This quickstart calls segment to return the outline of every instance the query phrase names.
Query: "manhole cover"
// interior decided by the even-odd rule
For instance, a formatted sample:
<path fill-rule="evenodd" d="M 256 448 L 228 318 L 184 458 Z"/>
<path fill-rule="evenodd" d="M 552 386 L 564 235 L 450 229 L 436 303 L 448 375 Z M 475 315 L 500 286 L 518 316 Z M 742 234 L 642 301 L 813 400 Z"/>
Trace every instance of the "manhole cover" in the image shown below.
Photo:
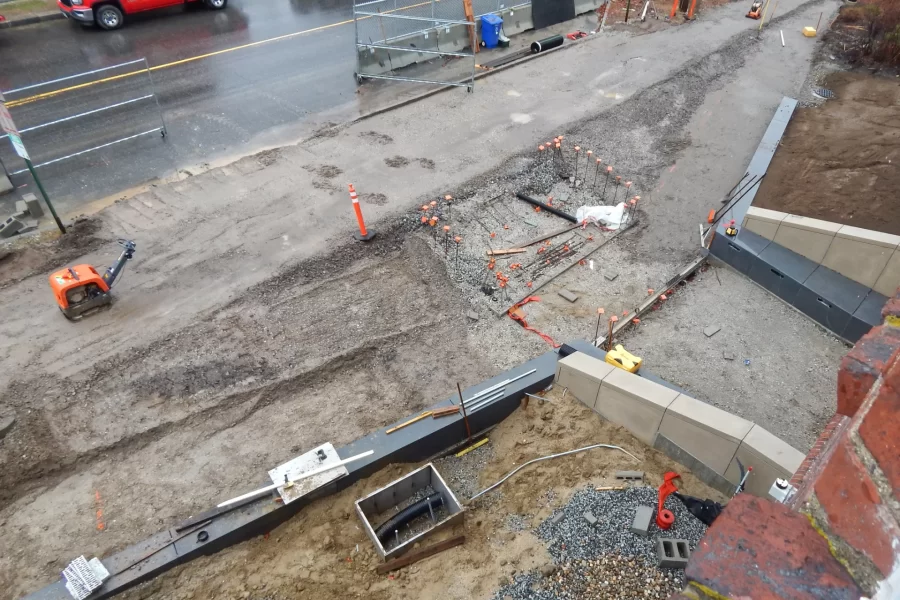
<path fill-rule="evenodd" d="M 834 92 L 828 89 L 822 88 L 812 89 L 814 95 L 820 98 L 825 99 L 830 99 L 834 98 Z"/>

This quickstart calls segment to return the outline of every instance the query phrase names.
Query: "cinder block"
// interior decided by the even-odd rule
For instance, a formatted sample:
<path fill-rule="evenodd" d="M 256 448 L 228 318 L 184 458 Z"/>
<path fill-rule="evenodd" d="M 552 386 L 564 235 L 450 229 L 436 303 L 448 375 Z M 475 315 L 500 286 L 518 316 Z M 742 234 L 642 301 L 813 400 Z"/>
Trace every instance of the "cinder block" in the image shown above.
<path fill-rule="evenodd" d="M 684 569 L 689 561 L 690 555 L 689 542 L 683 539 L 658 538 L 657 545 L 658 566 L 661 568 L 669 568 Z"/>
<path fill-rule="evenodd" d="M 17 200 L 15 203 L 15 209 L 17 213 L 26 213 L 28 212 L 28 208 L 24 200 Z"/>
<path fill-rule="evenodd" d="M 632 533 L 646 537 L 648 536 L 654 509 L 648 506 L 639 506 L 636 510 L 634 519 L 630 530 Z"/>
<path fill-rule="evenodd" d="M 803 256 L 818 264 L 824 259 L 825 255 L 837 232 L 842 226 L 836 223 L 789 214 L 783 220 L 779 226 L 773 241 L 778 244 Z"/>
<path fill-rule="evenodd" d="M 765 499 L 772 484 L 777 478 L 790 479 L 805 459 L 805 455 L 758 425 L 754 425 L 740 445 L 725 474 L 726 478 L 736 484 L 740 481 L 740 471 L 737 460 L 741 462 L 745 468 L 754 467 L 752 472 L 745 483 L 745 492 Z"/>
<path fill-rule="evenodd" d="M 604 361 L 581 352 L 576 352 L 558 361 L 557 366 L 557 385 L 565 387 L 577 398 L 587 406 L 594 408 L 602 380 L 613 371 L 618 370 Z"/>
<path fill-rule="evenodd" d="M 891 256 L 882 272 L 873 287 L 875 291 L 889 298 L 893 296 L 898 287 L 900 287 L 900 249 L 897 249 Z"/>
<path fill-rule="evenodd" d="M 27 193 L 22 196 L 22 199 L 27 207 L 26 210 L 33 218 L 38 218 L 44 215 L 39 199 L 32 193 Z"/>
<path fill-rule="evenodd" d="M 666 412 L 659 429 L 660 433 L 719 474 L 725 473 L 741 442 L 753 426 L 753 423 L 710 405 L 682 394 L 673 401 Z"/>
<path fill-rule="evenodd" d="M 665 414 L 666 410 L 679 394 L 671 389 L 620 369 L 615 369 L 603 379 L 595 408 L 596 412 L 608 420 L 624 427 L 644 443 L 651 445 Z"/>
<path fill-rule="evenodd" d="M 869 243 L 838 235 L 834 239 L 823 260 L 822 265 L 869 288 L 874 286 L 896 248 Z"/>
<path fill-rule="evenodd" d="M 787 215 L 787 213 L 750 206 L 745 215 L 742 226 L 743 229 L 754 233 L 769 240 L 773 240 L 776 234 L 778 227 Z"/>
<path fill-rule="evenodd" d="M 9 217 L 0 224 L 0 238 L 9 238 L 16 234 L 25 227 L 24 223 L 14 217 Z"/>

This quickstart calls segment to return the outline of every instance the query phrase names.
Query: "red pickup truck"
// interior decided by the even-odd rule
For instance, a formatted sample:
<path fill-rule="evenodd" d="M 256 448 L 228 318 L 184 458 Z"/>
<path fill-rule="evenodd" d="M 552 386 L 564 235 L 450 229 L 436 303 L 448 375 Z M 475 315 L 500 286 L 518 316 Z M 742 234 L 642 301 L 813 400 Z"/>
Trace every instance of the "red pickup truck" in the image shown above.
<path fill-rule="evenodd" d="M 85 24 L 96 24 L 103 29 L 108 30 L 116 29 L 122 26 L 127 15 L 150 10 L 194 2 L 202 2 L 210 8 L 216 10 L 224 8 L 228 0 L 57 0 L 58 8 L 69 18 Z"/>

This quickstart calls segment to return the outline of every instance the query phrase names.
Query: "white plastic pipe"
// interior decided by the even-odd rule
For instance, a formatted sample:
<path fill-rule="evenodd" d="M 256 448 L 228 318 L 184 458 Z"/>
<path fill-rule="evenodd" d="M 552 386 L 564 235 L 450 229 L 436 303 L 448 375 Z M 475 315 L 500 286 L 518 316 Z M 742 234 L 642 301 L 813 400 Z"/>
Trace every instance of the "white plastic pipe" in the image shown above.
<path fill-rule="evenodd" d="M 286 482 L 282 482 L 264 487 L 216 505 L 219 509 L 254 497 L 276 489 L 290 482 L 291 483 L 298 481 L 329 471 L 373 454 L 375 450 L 368 451 L 343 460 L 337 463 L 319 468 L 302 474 Z"/>

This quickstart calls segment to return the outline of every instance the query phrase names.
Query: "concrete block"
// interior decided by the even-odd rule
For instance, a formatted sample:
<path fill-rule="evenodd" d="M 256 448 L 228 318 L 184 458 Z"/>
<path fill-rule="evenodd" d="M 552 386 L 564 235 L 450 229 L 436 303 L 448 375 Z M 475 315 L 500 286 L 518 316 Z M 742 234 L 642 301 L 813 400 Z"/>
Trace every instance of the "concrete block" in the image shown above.
<path fill-rule="evenodd" d="M 658 538 L 657 547 L 658 566 L 661 568 L 669 568 L 684 569 L 686 566 L 690 557 L 689 541 L 682 539 Z"/>
<path fill-rule="evenodd" d="M 615 475 L 616 479 L 631 480 L 643 480 L 644 476 L 644 472 L 640 471 L 617 471 Z"/>
<path fill-rule="evenodd" d="M 721 327 L 717 325 L 711 325 L 703 330 L 704 335 L 707 337 L 711 337 L 719 331 L 721 330 Z"/>
<path fill-rule="evenodd" d="M 636 510 L 632 525 L 630 529 L 632 533 L 646 537 L 648 536 L 654 509 L 648 506 L 639 506 Z"/>
<path fill-rule="evenodd" d="M 897 249 L 900 245 L 900 236 L 890 234 L 874 230 L 858 228 L 853 226 L 843 225 L 838 231 L 835 236 L 837 238 L 846 239 L 879 246 L 891 249 Z"/>
<path fill-rule="evenodd" d="M 608 280 L 609 281 L 613 281 L 618 277 L 618 273 L 616 272 L 606 272 L 608 273 L 604 273 L 604 278 Z"/>
<path fill-rule="evenodd" d="M 555 515 L 549 520 L 552 525 L 556 525 L 560 523 L 565 517 L 565 513 L 563 512 L 559 512 L 559 513 Z"/>
<path fill-rule="evenodd" d="M 589 511 L 583 514 L 584 519 L 588 522 L 589 525 L 594 525 L 597 523 L 598 519 Z"/>
<path fill-rule="evenodd" d="M 0 173 L 0 196 L 1 196 L 12 191 L 14 187 L 7 176 L 3 173 Z"/>
<path fill-rule="evenodd" d="M 39 200 L 33 193 L 27 193 L 22 196 L 22 199 L 27 207 L 26 210 L 32 217 L 37 218 L 43 216 L 44 212 Z"/>
<path fill-rule="evenodd" d="M 779 226 L 788 213 L 750 206 L 747 210 L 742 225 L 743 229 L 754 233 L 768 240 L 773 240 L 775 236 Z"/>
<path fill-rule="evenodd" d="M 724 475 L 742 440 L 753 427 L 753 423 L 688 396 L 681 394 L 669 406 L 659 428 L 660 433 L 717 473 Z"/>
<path fill-rule="evenodd" d="M 836 236 L 822 261 L 822 265 L 869 288 L 873 286 L 883 271 L 896 247 L 892 248 L 843 237 Z"/>
<path fill-rule="evenodd" d="M 9 217 L 0 224 L 0 238 L 8 238 L 18 233 L 25 226 L 23 222 L 14 217 Z"/>
<path fill-rule="evenodd" d="M 577 295 L 566 289 L 561 289 L 558 293 L 559 295 L 570 302 L 574 303 L 578 299 Z"/>
<path fill-rule="evenodd" d="M 17 213 L 28 213 L 28 208 L 24 200 L 17 200 L 15 203 L 15 209 Z"/>
<path fill-rule="evenodd" d="M 613 371 L 619 370 L 604 361 L 581 352 L 575 352 L 557 362 L 557 385 L 564 387 L 583 403 L 594 409 L 600 388 L 601 381 Z"/>
<path fill-rule="evenodd" d="M 805 459 L 805 455 L 758 425 L 754 425 L 740 445 L 725 475 L 728 480 L 736 484 L 740 481 L 740 471 L 737 460 L 741 462 L 745 468 L 752 466 L 753 470 L 745 484 L 745 491 L 756 496 L 766 498 L 772 484 L 777 478 L 790 479 Z"/>
<path fill-rule="evenodd" d="M 900 248 L 892 254 L 873 287 L 875 291 L 889 298 L 893 296 L 897 288 L 900 287 Z"/>
<path fill-rule="evenodd" d="M 594 410 L 608 420 L 624 427 L 646 444 L 651 445 L 668 407 L 679 396 L 678 392 L 623 370 L 614 368 L 603 380 Z"/>
<path fill-rule="evenodd" d="M 773 241 L 778 244 L 803 256 L 818 264 L 824 259 L 825 255 L 837 232 L 843 226 L 839 224 L 801 216 L 787 214 L 779 226 Z"/>

